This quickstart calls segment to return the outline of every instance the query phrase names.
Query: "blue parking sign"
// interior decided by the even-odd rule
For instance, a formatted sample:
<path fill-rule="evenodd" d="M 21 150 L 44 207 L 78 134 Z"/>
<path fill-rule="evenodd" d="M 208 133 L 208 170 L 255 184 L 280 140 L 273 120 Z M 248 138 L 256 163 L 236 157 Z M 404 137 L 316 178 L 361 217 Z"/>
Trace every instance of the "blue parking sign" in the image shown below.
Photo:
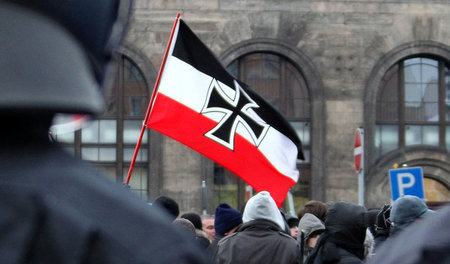
<path fill-rule="evenodd" d="M 413 195 L 423 199 L 425 198 L 423 178 L 423 171 L 421 167 L 414 167 L 410 168 L 406 168 L 394 169 L 389 170 L 390 180 L 392 193 L 392 197 L 394 201 L 401 196 L 406 195 Z"/>

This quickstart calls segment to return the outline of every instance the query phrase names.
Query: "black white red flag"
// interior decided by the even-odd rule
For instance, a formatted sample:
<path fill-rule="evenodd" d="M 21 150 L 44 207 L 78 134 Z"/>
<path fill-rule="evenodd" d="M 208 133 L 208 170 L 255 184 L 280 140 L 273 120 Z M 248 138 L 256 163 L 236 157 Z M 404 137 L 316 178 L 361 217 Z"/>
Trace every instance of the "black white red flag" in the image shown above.
<path fill-rule="evenodd" d="M 277 111 L 243 83 L 233 78 L 224 68 L 214 55 L 189 28 L 182 20 L 178 19 L 174 31 L 158 86 L 151 102 L 149 115 L 145 125 L 170 137 L 197 151 L 233 172 L 259 192 L 264 190 L 270 193 L 280 207 L 283 202 L 289 189 L 297 182 L 299 175 L 296 165 L 297 158 L 303 159 L 300 140 L 292 127 Z"/>

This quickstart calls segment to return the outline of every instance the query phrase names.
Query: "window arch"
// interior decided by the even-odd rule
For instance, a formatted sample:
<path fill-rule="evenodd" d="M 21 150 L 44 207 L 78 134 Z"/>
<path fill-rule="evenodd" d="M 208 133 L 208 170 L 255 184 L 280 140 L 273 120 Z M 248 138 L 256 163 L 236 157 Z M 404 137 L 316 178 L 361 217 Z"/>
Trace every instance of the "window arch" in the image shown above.
<path fill-rule="evenodd" d="M 424 181 L 425 197 L 427 201 L 437 202 L 448 201 L 450 200 L 450 191 L 444 184 L 433 178 L 429 177 L 424 177 Z"/>
<path fill-rule="evenodd" d="M 375 148 L 377 158 L 395 149 L 418 145 L 426 145 L 444 148 L 450 146 L 450 111 L 448 107 L 450 102 L 450 73 L 447 61 L 440 57 L 423 55 L 406 58 L 399 61 L 387 70 L 380 82 L 377 98 L 376 109 Z"/>
<path fill-rule="evenodd" d="M 247 84 L 252 89 L 261 96 L 284 115 L 293 126 L 302 141 L 305 157 L 304 161 L 299 160 L 298 165 L 300 172 L 300 178 L 297 185 L 292 189 L 295 199 L 307 199 L 310 195 L 309 191 L 310 175 L 310 144 L 311 110 L 309 91 L 305 79 L 302 74 L 288 58 L 275 52 L 261 51 L 247 53 L 238 57 L 228 64 L 227 69 L 233 76 Z M 239 207 L 243 205 L 242 201 L 244 197 L 248 199 L 251 194 L 251 189 L 234 175 L 219 165 L 215 164 L 214 169 L 214 191 L 215 205 L 221 202 L 226 202 L 235 207 Z"/>
<path fill-rule="evenodd" d="M 77 157 L 92 163 L 114 181 L 123 182 L 126 178 L 140 132 L 149 99 L 148 85 L 141 70 L 132 60 L 124 55 L 119 55 L 116 74 L 113 84 L 106 88 L 104 92 L 105 100 L 105 111 L 95 119 L 88 121 L 82 129 L 74 132 L 64 133 L 55 132 L 54 138 L 65 148 Z M 137 157 L 130 183 L 131 190 L 145 200 L 148 200 L 149 150 L 149 137 L 146 131 Z M 63 122 L 73 117 L 67 116 L 59 116 L 60 121 L 55 122 Z"/>

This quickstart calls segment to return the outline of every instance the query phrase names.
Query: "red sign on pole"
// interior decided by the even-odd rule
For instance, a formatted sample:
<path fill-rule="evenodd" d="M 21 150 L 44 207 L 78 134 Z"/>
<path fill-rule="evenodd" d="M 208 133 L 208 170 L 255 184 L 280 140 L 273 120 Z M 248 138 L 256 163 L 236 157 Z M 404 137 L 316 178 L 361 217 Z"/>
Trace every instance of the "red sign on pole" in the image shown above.
<path fill-rule="evenodd" d="M 363 155 L 363 144 L 362 133 L 361 129 L 358 128 L 356 131 L 354 145 L 354 156 L 355 168 L 358 173 L 361 170 L 362 166 L 361 166 Z"/>

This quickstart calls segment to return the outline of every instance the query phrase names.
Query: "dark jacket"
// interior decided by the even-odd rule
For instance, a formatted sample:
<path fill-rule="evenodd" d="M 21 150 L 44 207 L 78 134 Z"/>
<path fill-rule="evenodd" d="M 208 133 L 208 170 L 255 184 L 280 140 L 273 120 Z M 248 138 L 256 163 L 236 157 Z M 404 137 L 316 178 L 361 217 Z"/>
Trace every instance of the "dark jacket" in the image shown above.
<path fill-rule="evenodd" d="M 3 230 L 0 239 L 0 263 L 121 263 L 207 263 L 198 248 L 194 246 L 189 237 L 171 225 L 169 218 L 165 218 L 159 210 L 151 207 L 123 187 L 108 180 L 87 164 L 76 160 L 70 155 L 50 143 L 24 142 L 0 143 L 0 229 Z"/>
<path fill-rule="evenodd" d="M 364 255 L 364 241 L 366 233 L 366 229 L 364 217 L 366 211 L 364 207 L 348 202 L 337 202 L 328 208 L 325 224 L 326 229 L 319 239 L 316 246 L 305 263 L 312 264 L 332 263 L 345 264 L 356 264 L 363 263 Z"/>
<path fill-rule="evenodd" d="M 216 231 L 215 236 L 215 237 L 213 241 L 208 248 L 208 250 L 212 257 L 214 257 L 217 253 L 217 247 L 218 243 L 221 239 L 225 237 L 224 235 L 218 234 Z"/>
<path fill-rule="evenodd" d="M 225 237 L 219 241 L 216 259 L 216 263 L 227 263 L 231 264 L 268 263 L 272 264 L 281 263 L 301 263 L 300 256 L 300 247 L 296 240 L 279 228 L 275 223 L 265 220 L 254 220 L 247 223 L 243 224 L 237 232 Z"/>

